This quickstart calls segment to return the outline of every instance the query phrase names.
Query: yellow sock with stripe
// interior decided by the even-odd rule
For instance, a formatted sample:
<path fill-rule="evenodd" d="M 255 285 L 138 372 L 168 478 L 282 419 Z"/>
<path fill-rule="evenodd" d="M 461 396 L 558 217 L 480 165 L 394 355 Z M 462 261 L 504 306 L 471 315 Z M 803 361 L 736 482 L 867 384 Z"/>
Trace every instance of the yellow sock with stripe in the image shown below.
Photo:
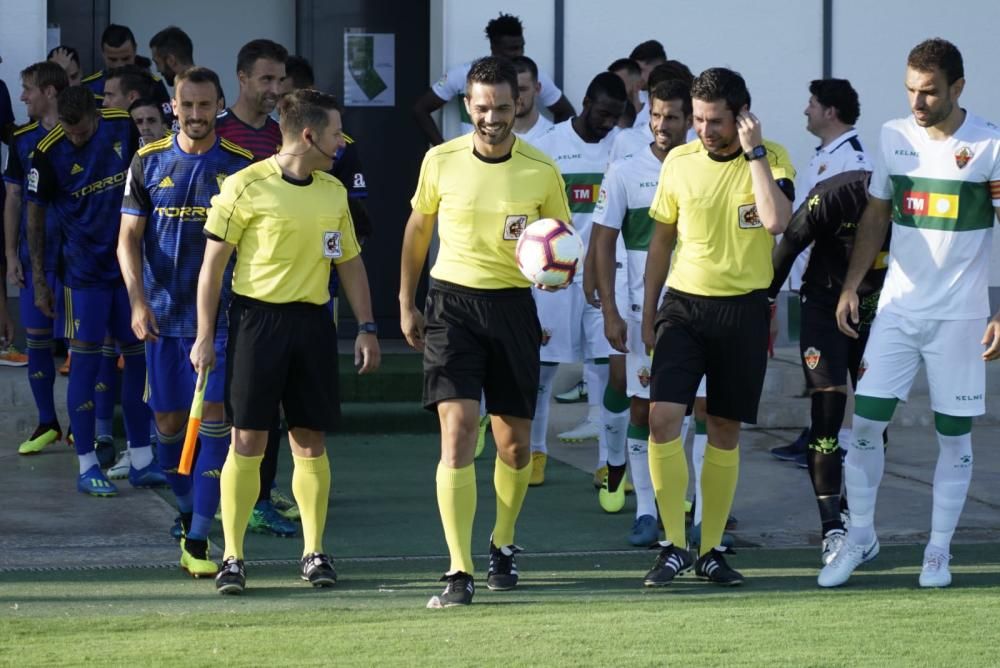
<path fill-rule="evenodd" d="M 665 443 L 657 443 L 650 439 L 648 449 L 650 474 L 667 540 L 682 549 L 686 548 L 685 521 L 685 502 L 689 477 L 687 463 L 682 441 L 680 437 Z"/>
<path fill-rule="evenodd" d="M 701 556 L 721 544 L 724 530 L 732 505 L 738 480 L 739 466 L 739 447 L 729 450 L 718 449 L 709 443 L 706 448 L 701 480 L 703 506 L 701 542 L 699 550 Z"/>
<path fill-rule="evenodd" d="M 530 460 L 528 465 L 520 469 L 515 469 L 504 462 L 498 456 L 495 461 L 494 482 L 496 497 L 496 520 L 492 535 L 494 545 L 501 547 L 513 544 L 516 521 L 520 513 L 527 490 L 532 470 Z"/>
<path fill-rule="evenodd" d="M 292 492 L 300 512 L 304 545 L 303 556 L 313 553 L 323 553 L 322 541 L 326 521 L 331 483 L 331 471 L 327 455 L 325 451 L 321 456 L 310 458 L 293 455 L 294 466 L 292 480 Z"/>
<path fill-rule="evenodd" d="M 236 453 L 235 448 L 231 447 L 221 473 L 220 488 L 222 523 L 225 541 L 224 558 L 233 557 L 244 559 L 243 548 L 246 529 L 255 503 L 259 495 L 260 483 L 260 467 L 263 456 L 243 456 Z"/>
<path fill-rule="evenodd" d="M 471 575 L 474 571 L 471 549 L 471 537 L 477 502 L 475 467 L 471 464 L 465 467 L 456 469 L 448 467 L 439 462 L 436 475 L 436 485 L 439 510 L 451 560 L 448 573 L 462 571 Z"/>

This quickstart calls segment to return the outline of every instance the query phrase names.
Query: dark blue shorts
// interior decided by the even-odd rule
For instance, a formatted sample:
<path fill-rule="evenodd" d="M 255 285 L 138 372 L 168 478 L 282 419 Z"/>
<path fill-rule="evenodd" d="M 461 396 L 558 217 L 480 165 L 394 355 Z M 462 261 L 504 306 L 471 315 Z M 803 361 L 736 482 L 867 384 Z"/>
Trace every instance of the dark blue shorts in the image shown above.
<path fill-rule="evenodd" d="M 155 413 L 163 413 L 189 410 L 193 396 L 197 377 L 189 358 L 194 341 L 194 337 L 160 337 L 156 342 L 146 342 L 147 385 L 144 400 Z M 226 369 L 226 336 L 217 336 L 215 342 L 216 364 L 208 376 L 204 400 L 208 402 L 223 403 Z"/>

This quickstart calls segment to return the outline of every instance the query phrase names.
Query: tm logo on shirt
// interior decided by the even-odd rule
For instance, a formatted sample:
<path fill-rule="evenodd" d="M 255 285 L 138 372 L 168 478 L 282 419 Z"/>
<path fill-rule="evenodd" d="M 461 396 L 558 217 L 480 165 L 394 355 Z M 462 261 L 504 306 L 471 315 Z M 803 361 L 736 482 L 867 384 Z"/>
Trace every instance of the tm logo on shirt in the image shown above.
<path fill-rule="evenodd" d="M 570 201 L 574 203 L 593 203 L 597 201 L 597 193 L 599 189 L 599 185 L 574 185 L 570 187 Z"/>
<path fill-rule="evenodd" d="M 959 200 L 957 195 L 944 194 L 916 191 L 907 191 L 903 193 L 902 204 L 903 215 L 926 216 L 944 218 L 957 219 L 959 210 Z"/>

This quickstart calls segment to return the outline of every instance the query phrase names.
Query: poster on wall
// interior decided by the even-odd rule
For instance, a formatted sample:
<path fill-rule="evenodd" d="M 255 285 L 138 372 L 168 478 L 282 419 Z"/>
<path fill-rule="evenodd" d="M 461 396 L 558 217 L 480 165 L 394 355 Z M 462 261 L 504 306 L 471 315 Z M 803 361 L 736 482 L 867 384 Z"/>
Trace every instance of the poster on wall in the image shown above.
<path fill-rule="evenodd" d="M 395 106 L 395 68 L 394 33 L 372 33 L 362 32 L 357 29 L 347 29 L 344 38 L 344 105 L 348 107 L 379 106 Z"/>

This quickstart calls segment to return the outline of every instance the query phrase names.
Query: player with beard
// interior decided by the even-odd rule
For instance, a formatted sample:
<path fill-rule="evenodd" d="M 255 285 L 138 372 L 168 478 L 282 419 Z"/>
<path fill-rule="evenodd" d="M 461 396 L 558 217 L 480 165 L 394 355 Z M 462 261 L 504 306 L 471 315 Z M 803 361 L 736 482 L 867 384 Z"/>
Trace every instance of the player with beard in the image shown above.
<path fill-rule="evenodd" d="M 159 72 L 170 86 L 173 88 L 176 74 L 194 65 L 193 56 L 193 43 L 189 36 L 181 29 L 175 26 L 170 26 L 155 34 L 151 39 L 149 44 L 152 58 Z"/>
<path fill-rule="evenodd" d="M 476 130 L 427 151 L 403 239 L 400 294 L 401 329 L 409 344 L 424 353 L 424 405 L 440 417 L 441 455 L 436 474 L 437 501 L 451 560 L 443 593 L 432 598 L 427 607 L 446 607 L 471 604 L 474 591 L 471 537 L 477 499 L 474 458 L 481 397 L 484 393 L 497 447 L 494 476 L 497 510 L 491 541 L 487 586 L 492 590 L 512 589 L 518 582 L 513 532 L 531 477 L 530 432 L 538 387 L 540 330 L 529 282 L 518 269 L 515 257 L 516 241 L 526 225 L 540 218 L 569 219 L 569 212 L 560 171 L 546 155 L 513 135 L 517 93 L 517 72 L 506 58 L 488 57 L 474 63 L 468 73 L 466 107 Z M 436 225 L 441 247 L 430 273 L 432 281 L 423 315 L 414 304 L 415 294 Z"/>
<path fill-rule="evenodd" d="M 69 84 L 64 68 L 50 61 L 43 61 L 32 65 L 21 72 L 22 90 L 21 99 L 32 122 L 15 130 L 4 174 L 6 197 L 4 217 L 5 251 L 8 271 L 7 282 L 20 288 L 20 322 L 26 329 L 28 365 L 28 380 L 38 412 L 38 425 L 30 437 L 19 445 L 18 454 L 33 454 L 63 436 L 57 419 L 54 396 L 55 367 L 53 357 L 53 319 L 40 311 L 34 304 L 34 285 L 27 242 L 27 220 L 24 199 L 32 153 L 37 145 L 58 123 L 56 97 Z M 52 286 L 60 286 L 56 275 L 59 261 L 59 244 L 53 243 L 46 250 L 43 267 Z M 46 237 L 58 239 L 59 221 L 54 209 L 46 218 Z"/>
<path fill-rule="evenodd" d="M 691 90 L 694 126 L 700 140 L 675 149 L 664 161 L 649 216 L 656 220 L 645 267 L 642 337 L 647 349 L 653 350 L 649 421 L 649 464 L 666 535 L 655 563 L 643 579 L 646 587 L 668 586 L 676 576 L 694 567 L 696 574 L 720 585 L 741 585 L 743 576 L 726 563 L 723 532 L 735 493 L 739 463 L 740 422 L 755 423 L 767 362 L 769 311 L 766 291 L 773 276 L 771 256 L 775 235 L 783 232 L 791 215 L 794 169 L 783 146 L 763 139 L 760 123 L 750 111 L 750 96 L 742 76 L 726 68 L 711 68 L 695 78 Z M 695 563 L 686 548 L 685 509 L 688 469 L 681 434 L 684 417 L 704 374 L 707 381 L 707 440 L 699 501 L 704 503 L 699 557 Z M 665 282 L 668 291 L 660 305 Z"/>
<path fill-rule="evenodd" d="M 518 77 L 518 95 L 516 103 L 515 122 L 513 131 L 519 137 L 529 143 L 533 143 L 553 126 L 552 122 L 540 113 L 536 104 L 536 97 L 541 90 L 541 86 L 538 80 L 538 70 L 535 62 L 526 56 L 517 56 L 513 61 Z"/>
<path fill-rule="evenodd" d="M 931 529 L 919 579 L 920 587 L 945 587 L 951 584 L 950 547 L 973 475 L 972 418 L 985 412 L 986 362 L 1000 357 L 1000 314 L 994 314 L 983 329 L 983 321 L 990 316 L 989 277 L 992 230 L 1000 209 L 1000 132 L 994 124 L 963 109 L 959 102 L 966 82 L 962 55 L 954 44 L 938 38 L 921 41 L 908 55 L 904 81 L 912 114 L 883 124 L 869 189 L 870 199 L 861 220 L 836 312 L 839 330 L 852 338 L 859 338 L 861 282 L 878 256 L 891 222 L 889 264 L 865 354 L 866 370 L 856 389 L 852 441 L 844 465 L 845 485 L 852 512 L 846 544 L 819 574 L 818 585 L 828 587 L 843 585 L 858 566 L 876 556 L 880 547 L 874 527 L 875 504 L 886 461 L 881 436 L 900 400 L 905 401 L 922 360 L 926 368 L 939 451 L 934 477 Z"/>
<path fill-rule="evenodd" d="M 674 80 L 656 85 L 650 92 L 650 127 L 654 140 L 646 150 L 612 163 L 605 175 L 594 214 L 589 253 L 593 254 L 605 335 L 613 348 L 627 356 L 626 392 L 630 399 L 630 417 L 627 432 L 627 445 L 630 474 L 635 489 L 637 502 L 635 522 L 629 536 L 629 543 L 638 546 L 648 546 L 658 539 L 656 499 L 647 455 L 649 399 L 650 360 L 641 335 L 643 296 L 643 281 L 648 245 L 654 227 L 648 211 L 658 183 L 663 160 L 672 150 L 686 142 L 687 133 L 691 126 L 691 102 L 689 88 L 684 82 Z M 600 492 L 600 504 L 606 510 L 619 510 L 625 503 L 624 485 L 619 484 L 622 474 L 609 465 L 609 473 Z M 623 271 L 618 271 L 615 248 L 620 233 L 626 249 L 627 263 Z M 628 303 L 617 305 L 615 285 L 623 276 L 627 281 Z"/>
<path fill-rule="evenodd" d="M 142 93 L 143 97 L 152 97 L 160 103 L 165 114 L 170 114 L 170 101 L 164 82 L 136 64 L 137 45 L 133 32 L 126 26 L 111 23 L 102 33 L 101 44 L 101 52 L 105 65 L 104 69 L 82 79 L 82 84 L 89 87 L 100 102 L 103 98 L 108 78 L 112 70 L 128 66 L 135 66 L 149 74 L 151 91 Z M 117 103 L 103 105 L 124 108 L 128 107 Z"/>
<path fill-rule="evenodd" d="M 223 407 L 227 332 L 232 262 L 223 280 L 222 297 L 215 328 L 216 364 L 207 380 L 203 418 L 199 432 L 200 448 L 192 477 L 179 475 L 177 467 L 196 380 L 188 360 L 197 330 L 195 294 L 205 246 L 202 231 L 213 196 L 219 192 L 223 179 L 251 164 L 252 154 L 215 134 L 214 123 L 221 104 L 221 87 L 216 73 L 205 68 L 189 68 L 175 78 L 174 110 L 181 132 L 142 147 L 132 161 L 122 212 L 118 254 L 132 310 L 132 329 L 136 336 L 146 342 L 147 374 L 147 402 L 153 411 L 156 427 L 158 459 L 175 494 L 182 519 L 181 567 L 194 576 L 214 576 L 218 568 L 208 555 L 208 536 L 219 502 L 219 476 L 230 444 L 230 425 L 226 422 Z"/>
<path fill-rule="evenodd" d="M 606 438 L 611 440 L 613 464 L 624 472 L 626 428 L 629 402 L 625 394 L 625 359 L 613 350 L 605 337 L 601 311 L 585 298 L 587 273 L 582 266 L 567 290 L 554 293 L 536 292 L 538 311 L 543 331 L 541 355 L 542 370 L 531 440 L 534 473 L 532 484 L 543 484 L 547 455 L 548 412 L 553 382 L 559 363 L 585 362 L 590 410 L 586 422 L 558 436 L 564 440 L 598 439 L 600 445 L 594 480 L 595 487 L 602 486 L 608 454 Z M 556 125 L 536 142 L 536 146 L 556 161 L 565 182 L 574 224 L 586 247 L 590 239 L 591 219 L 619 118 L 627 102 L 625 85 L 618 76 L 609 72 L 601 72 L 591 81 L 586 91 L 580 116 Z M 609 356 L 618 358 L 609 371 Z M 624 263 L 624 246 L 620 245 L 620 257 Z M 618 303 L 628 303 L 624 294 Z"/>

